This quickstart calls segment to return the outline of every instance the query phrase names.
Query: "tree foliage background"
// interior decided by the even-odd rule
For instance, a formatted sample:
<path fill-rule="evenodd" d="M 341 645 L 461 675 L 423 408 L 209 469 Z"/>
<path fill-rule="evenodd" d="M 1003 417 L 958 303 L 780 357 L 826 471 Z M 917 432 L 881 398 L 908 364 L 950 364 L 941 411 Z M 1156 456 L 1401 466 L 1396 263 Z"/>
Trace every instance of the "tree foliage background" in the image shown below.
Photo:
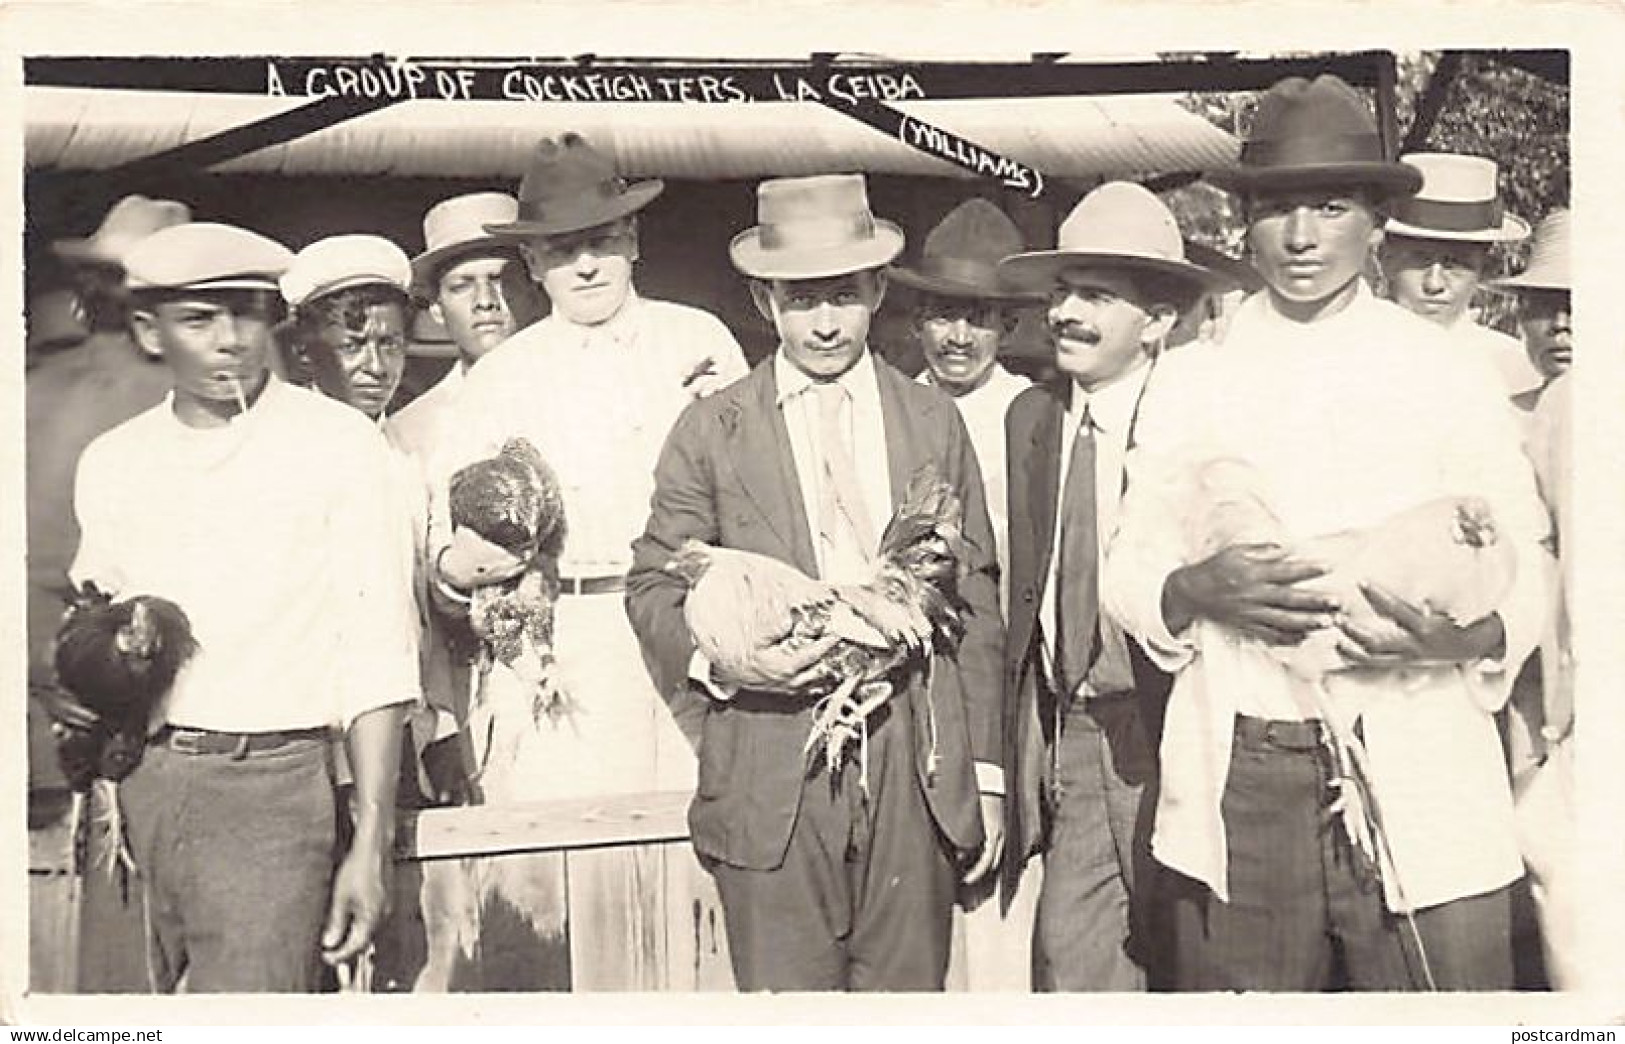
<path fill-rule="evenodd" d="M 1454 54 L 1456 64 L 1438 113 L 1416 151 L 1459 152 L 1495 159 L 1500 168 L 1500 192 L 1508 210 L 1535 225 L 1553 210 L 1570 205 L 1570 104 L 1568 84 L 1554 82 L 1497 59 L 1494 51 L 1465 51 Z M 1201 181 L 1164 195 L 1189 237 L 1237 257 L 1244 256 L 1243 227 L 1237 201 L 1225 192 Z M 1401 142 L 1410 136 L 1420 103 L 1437 75 L 1446 52 L 1411 52 L 1397 55 L 1396 114 Z M 1260 97 L 1256 92 L 1186 95 L 1181 101 L 1186 108 L 1245 141 Z M 1491 278 L 1519 270 L 1527 257 L 1530 243 L 1497 247 L 1491 258 Z M 1511 302 L 1503 295 L 1484 294 L 1484 319 L 1501 328 L 1509 325 Z M 1375 92 L 1368 92 L 1374 113 Z"/>

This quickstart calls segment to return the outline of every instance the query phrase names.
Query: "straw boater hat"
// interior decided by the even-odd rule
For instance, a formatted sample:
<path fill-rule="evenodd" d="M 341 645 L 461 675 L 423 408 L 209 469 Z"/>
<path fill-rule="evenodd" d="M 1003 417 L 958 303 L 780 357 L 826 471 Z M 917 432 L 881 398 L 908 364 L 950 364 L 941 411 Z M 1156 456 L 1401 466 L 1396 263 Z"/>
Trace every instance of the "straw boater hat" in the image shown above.
<path fill-rule="evenodd" d="M 109 211 L 92 237 L 57 240 L 50 245 L 56 255 L 70 262 L 87 262 L 123 265 L 125 256 L 134 245 L 157 231 L 191 221 L 191 212 L 185 204 L 166 200 L 155 200 L 139 195 L 129 195 L 118 201 Z"/>
<path fill-rule="evenodd" d="M 1520 274 L 1492 282 L 1493 286 L 1514 290 L 1537 290 L 1546 289 L 1567 291 L 1571 289 L 1570 263 L 1570 210 L 1560 208 L 1548 215 L 1535 230 L 1530 260 Z"/>
<path fill-rule="evenodd" d="M 926 238 L 916 268 L 898 264 L 890 270 L 894 281 L 915 290 L 949 297 L 1015 301 L 1033 299 L 1031 294 L 1023 294 L 1004 283 L 999 274 L 999 260 L 1023 250 L 1023 238 L 1015 223 L 993 204 L 980 197 L 963 202 L 943 218 Z"/>
<path fill-rule="evenodd" d="M 1241 194 L 1254 189 L 1289 189 L 1298 187 L 1350 184 L 1372 187 L 1391 198 L 1412 195 L 1421 184 L 1423 174 L 1415 167 L 1387 159 L 1375 122 L 1360 95 L 1344 81 L 1334 75 L 1322 75 L 1311 81 L 1292 76 L 1273 85 L 1261 99 L 1250 136 L 1241 149 L 1239 167 L 1210 173 L 1210 181 Z"/>
<path fill-rule="evenodd" d="M 558 141 L 545 137 L 537 146 L 520 184 L 517 219 L 509 221 L 495 221 L 484 224 L 484 231 L 497 237 L 520 238 L 565 234 L 604 225 L 635 213 L 653 201 L 663 190 L 663 181 L 653 179 L 629 184 L 617 172 L 611 160 L 576 133 L 565 133 Z"/>
<path fill-rule="evenodd" d="M 1049 290 L 1059 272 L 1067 268 L 1109 267 L 1135 269 L 1173 278 L 1194 291 L 1231 288 L 1229 279 L 1186 260 L 1183 239 L 1173 214 L 1157 196 L 1139 184 L 1117 181 L 1097 186 L 1076 205 L 1060 227 L 1056 249 L 1021 253 L 1005 258 L 998 268 L 1009 285 L 1032 291 Z"/>
<path fill-rule="evenodd" d="M 423 220 L 425 251 L 410 260 L 414 293 L 422 299 L 432 299 L 437 289 L 434 284 L 437 274 L 452 262 L 473 254 L 500 254 L 513 251 L 512 242 L 489 234 L 484 226 L 516 222 L 519 212 L 518 200 L 508 194 L 496 192 L 480 192 L 453 197 L 442 201 L 429 210 Z"/>
<path fill-rule="evenodd" d="M 1421 239 L 1482 243 L 1523 241 L 1530 233 L 1529 225 L 1521 218 L 1505 212 L 1497 191 L 1497 163 L 1484 157 L 1443 153 L 1418 153 L 1403 156 L 1400 161 L 1422 172 L 1422 186 L 1415 195 L 1395 202 L 1385 228 L 1389 234 Z"/>
<path fill-rule="evenodd" d="M 238 290 L 278 290 L 278 277 L 287 270 L 294 255 L 284 246 L 264 236 L 234 226 L 205 222 L 174 225 L 155 232 L 135 244 L 124 257 L 127 289 L 144 292 Z"/>
<path fill-rule="evenodd" d="M 318 240 L 299 251 L 279 281 L 283 297 L 291 307 L 297 309 L 308 302 L 348 288 L 366 285 L 387 285 L 407 293 L 411 282 L 411 264 L 404 252 L 391 241 L 375 235 L 347 234 Z"/>
<path fill-rule="evenodd" d="M 843 174 L 771 179 L 757 186 L 757 225 L 733 237 L 728 253 L 735 267 L 745 275 L 761 279 L 814 279 L 831 277 L 889 265 L 903 252 L 904 234 L 895 223 L 875 217 L 870 209 L 863 175 Z"/>

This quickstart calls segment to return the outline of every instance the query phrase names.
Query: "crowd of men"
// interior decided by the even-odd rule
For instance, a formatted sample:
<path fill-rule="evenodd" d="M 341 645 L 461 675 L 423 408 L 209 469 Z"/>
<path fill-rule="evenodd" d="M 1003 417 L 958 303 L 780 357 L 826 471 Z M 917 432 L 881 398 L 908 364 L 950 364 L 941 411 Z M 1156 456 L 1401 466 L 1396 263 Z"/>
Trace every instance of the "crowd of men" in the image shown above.
<path fill-rule="evenodd" d="M 308 991 L 366 949 L 385 915 L 395 807 L 404 789 L 450 804 L 692 789 L 691 840 L 721 894 L 736 981 L 745 990 L 941 990 L 960 916 L 971 988 L 1052 991 L 1512 989 L 1514 894 L 1530 869 L 1552 982 L 1571 981 L 1560 792 L 1573 714 L 1560 538 L 1567 524 L 1568 212 L 1545 217 L 1523 272 L 1497 284 L 1517 297 L 1522 344 L 1475 321 L 1493 247 L 1532 232 L 1501 206 L 1493 161 L 1440 153 L 1389 159 L 1359 93 L 1325 76 L 1282 81 L 1265 94 L 1237 167 L 1210 176 L 1242 199 L 1257 290 L 1243 297 L 1227 270 L 1196 263 L 1167 204 L 1137 183 L 1107 182 L 1084 196 L 1041 251 L 986 199 L 955 207 L 911 253 L 898 225 L 872 213 L 861 175 L 771 178 L 757 187 L 757 219 L 728 249 L 778 347 L 750 370 L 732 332 L 707 311 L 638 295 L 639 213 L 661 195 L 661 181 L 626 182 L 609 156 L 574 134 L 541 142 L 517 192 L 458 195 L 429 210 L 417 257 L 376 235 L 334 235 L 295 252 L 247 229 L 191 220 L 185 205 L 128 197 L 90 239 L 56 244 L 78 275 L 94 334 L 29 371 L 28 459 L 31 688 L 65 731 L 86 716 L 50 677 L 51 643 L 71 583 L 170 599 L 186 611 L 200 646 L 158 711 L 143 760 L 119 787 L 135 887 L 86 880 L 86 931 L 135 931 L 138 968 L 84 961 L 85 989 Z M 684 616 L 687 585 L 666 566 L 686 539 L 767 556 L 830 583 L 863 583 L 909 477 L 928 464 L 962 502 L 964 639 L 895 683 L 865 732 L 863 773 L 804 756 L 830 641 L 767 641 L 742 669 L 708 661 Z M 550 655 L 580 714 L 554 721 L 509 696 L 469 650 L 467 614 L 478 589 L 509 582 L 533 563 L 450 520 L 448 478 L 522 436 L 558 475 L 566 517 Z M 1352 597 L 1316 583 L 1336 567 L 1306 547 L 1443 496 L 1482 503 L 1519 567 L 1488 613 L 1468 620 L 1369 584 Z M 1205 543 L 1190 478 L 1216 460 L 1243 465 L 1279 527 L 1275 536 Z M 394 414 L 414 307 L 442 323 L 458 355 L 444 379 Z M 998 352 L 1025 309 L 1044 317 L 1055 376 L 1036 385 L 1001 366 Z M 907 307 L 926 371 L 904 376 L 869 341 L 880 307 Z M 550 314 L 521 329 L 503 287 L 513 265 L 542 289 Z M 1337 684 L 1290 670 L 1282 651 L 1331 635 Z M 1544 802 L 1521 820 L 1514 789 Z"/>

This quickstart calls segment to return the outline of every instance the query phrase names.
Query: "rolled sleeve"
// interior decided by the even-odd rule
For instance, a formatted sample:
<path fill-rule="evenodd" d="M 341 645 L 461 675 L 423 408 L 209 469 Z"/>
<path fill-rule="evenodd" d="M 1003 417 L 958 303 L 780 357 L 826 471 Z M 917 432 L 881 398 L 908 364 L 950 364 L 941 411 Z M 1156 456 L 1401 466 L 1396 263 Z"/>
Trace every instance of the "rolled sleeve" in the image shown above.
<path fill-rule="evenodd" d="M 1138 641 L 1158 669 L 1173 674 L 1190 663 L 1196 654 L 1196 643 L 1171 633 L 1163 614 L 1163 593 L 1170 574 L 1186 564 L 1183 540 L 1175 521 L 1180 517 L 1169 476 L 1174 470 L 1139 446 L 1129 454 L 1126 464 L 1130 481 L 1120 511 L 1118 526 L 1108 546 L 1102 573 L 1101 594 L 1105 611 Z"/>

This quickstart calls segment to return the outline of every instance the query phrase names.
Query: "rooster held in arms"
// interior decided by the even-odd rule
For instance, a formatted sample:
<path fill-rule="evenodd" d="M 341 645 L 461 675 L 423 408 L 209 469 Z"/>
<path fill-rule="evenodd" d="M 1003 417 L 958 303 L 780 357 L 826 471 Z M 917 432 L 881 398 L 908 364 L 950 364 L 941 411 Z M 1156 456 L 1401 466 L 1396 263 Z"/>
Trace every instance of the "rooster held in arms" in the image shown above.
<path fill-rule="evenodd" d="M 897 511 L 883 533 L 871 578 L 859 585 L 833 585 L 807 576 L 792 566 L 760 554 L 710 546 L 691 538 L 680 546 L 665 568 L 686 581 L 685 619 L 695 643 L 711 663 L 737 675 L 760 649 L 782 642 L 800 648 L 833 634 L 840 638 L 821 660 L 825 682 L 812 695 L 821 695 L 806 750 L 814 755 L 821 744 L 826 765 L 833 776 L 850 742 L 859 740 L 862 781 L 866 786 L 866 721 L 892 694 L 891 675 L 901 667 L 928 665 L 934 647 L 953 653 L 963 635 L 965 606 L 957 591 L 963 568 L 962 505 L 955 491 L 928 466 L 915 474 Z M 923 636 L 923 647 L 910 639 Z"/>
<path fill-rule="evenodd" d="M 72 831 L 76 839 L 84 805 L 93 788 L 103 787 L 114 859 L 127 865 L 115 785 L 133 771 L 143 756 L 150 720 L 159 700 L 168 692 L 181 668 L 197 649 L 188 618 L 178 606 L 161 598 L 140 596 L 117 602 L 89 582 L 74 595 L 57 636 L 53 660 L 60 685 L 97 718 L 87 726 L 63 724 L 59 731 L 58 758 L 74 796 Z"/>
<path fill-rule="evenodd" d="M 576 709 L 560 686 L 553 657 L 554 607 L 559 594 L 557 559 L 566 535 L 562 493 L 557 477 L 530 442 L 517 437 L 505 443 L 495 457 L 469 464 L 452 476 L 449 487 L 449 514 L 454 529 L 466 527 L 527 564 L 518 577 L 474 588 L 468 610 L 469 627 L 478 643 L 476 688 L 470 714 L 477 724 L 473 732 L 484 748 L 476 752 L 479 777 L 487 800 L 504 789 L 501 778 L 522 778 L 516 771 L 525 730 L 556 726 Z"/>

